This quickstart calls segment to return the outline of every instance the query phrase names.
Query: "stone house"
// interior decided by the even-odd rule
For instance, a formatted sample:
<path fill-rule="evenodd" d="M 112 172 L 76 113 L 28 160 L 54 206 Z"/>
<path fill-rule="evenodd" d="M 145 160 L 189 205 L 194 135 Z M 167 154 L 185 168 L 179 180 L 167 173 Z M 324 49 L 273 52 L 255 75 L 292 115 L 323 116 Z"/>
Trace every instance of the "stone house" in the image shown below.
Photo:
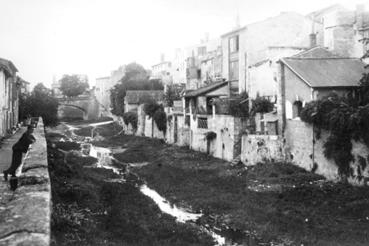
<path fill-rule="evenodd" d="M 338 4 L 308 14 L 307 16 L 323 26 L 323 38 L 324 42 L 322 45 L 338 55 L 346 57 L 354 57 L 359 58 L 368 50 L 368 46 L 359 41 L 364 37 L 368 36 L 369 16 L 369 12 L 365 10 L 364 5 L 357 5 L 355 10 L 350 10 Z"/>
<path fill-rule="evenodd" d="M 18 123 L 18 112 L 19 104 L 18 95 L 19 91 L 18 80 L 16 74 L 18 71 L 12 62 L 8 60 L 0 58 L 0 137 L 4 137 L 10 129 Z"/>
<path fill-rule="evenodd" d="M 338 56 L 322 47 L 316 47 L 309 50 L 288 58 L 284 58 L 279 61 L 280 69 L 279 67 L 280 75 L 279 79 L 280 83 L 278 102 L 278 118 L 281 136 L 285 141 L 284 147 L 286 152 L 287 159 L 304 168 L 310 171 L 316 164 L 318 168 L 316 172 L 334 180 L 337 176 L 337 168 L 332 161 L 325 158 L 323 151 L 323 146 L 324 140 L 328 137 L 327 133 L 322 134 L 322 139 L 316 139 L 313 126 L 307 124 L 301 121 L 299 117 L 301 111 L 304 105 L 308 102 L 319 99 L 334 92 L 342 96 L 355 95 L 354 91 L 359 85 L 359 81 L 364 73 L 369 71 L 365 68 L 365 64 L 359 58 L 349 58 Z M 365 154 L 364 147 L 358 143 L 354 143 L 355 149 L 362 149 Z"/>
<path fill-rule="evenodd" d="M 172 66 L 172 62 L 170 61 L 165 60 L 165 58 L 164 54 L 162 54 L 160 63 L 156 64 L 152 66 L 152 73 L 150 79 L 156 79 L 161 80 L 165 87 L 166 86 L 171 85 L 173 82 Z"/>
<path fill-rule="evenodd" d="M 220 62 L 221 56 L 220 43 L 220 39 L 215 39 L 211 40 L 205 39 L 199 44 L 188 47 L 184 50 L 185 54 L 186 80 L 186 89 L 191 90 L 197 89 L 202 87 L 212 82 L 217 81 L 217 78 L 220 78 L 222 68 Z"/>
<path fill-rule="evenodd" d="M 107 116 L 111 117 L 112 116 L 111 111 L 111 104 L 110 95 L 111 95 L 110 91 L 115 85 L 119 83 L 119 82 L 125 74 L 125 66 L 121 66 L 116 70 L 112 71 L 110 76 L 107 76 L 96 78 L 95 83 L 95 87 L 94 94 L 99 104 L 99 109 L 101 113 L 101 116 Z"/>
<path fill-rule="evenodd" d="M 221 36 L 222 42 L 222 47 L 223 63 L 222 61 L 223 76 L 230 84 L 233 96 L 243 91 L 255 91 L 251 86 L 251 80 L 249 72 L 252 67 L 262 64 L 265 60 L 280 58 L 287 54 L 297 53 L 303 49 L 310 47 L 310 38 L 309 36 L 312 32 L 312 28 L 315 27 L 316 43 L 322 44 L 322 37 L 321 33 L 322 26 L 314 21 L 302 15 L 292 12 L 282 12 L 280 15 L 261 21 L 253 23 L 229 32 Z"/>
<path fill-rule="evenodd" d="M 96 81 L 94 93 L 97 101 L 98 101 L 99 104 L 101 109 L 100 111 L 102 112 L 106 112 L 107 115 L 109 111 L 110 113 L 110 91 L 111 87 L 109 86 L 110 82 L 110 76 L 106 76 L 108 77 L 102 77 L 96 78 Z"/>

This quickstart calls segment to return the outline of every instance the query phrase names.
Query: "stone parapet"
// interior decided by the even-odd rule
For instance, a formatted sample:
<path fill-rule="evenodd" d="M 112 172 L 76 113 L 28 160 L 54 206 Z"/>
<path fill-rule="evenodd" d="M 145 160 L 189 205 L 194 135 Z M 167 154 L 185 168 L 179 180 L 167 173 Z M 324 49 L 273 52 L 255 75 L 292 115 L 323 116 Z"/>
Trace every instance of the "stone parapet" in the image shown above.
<path fill-rule="evenodd" d="M 29 151 L 23 163 L 22 169 L 22 173 L 19 177 L 19 185 L 17 190 L 13 192 L 7 189 L 3 192 L 0 207 L 0 245 L 36 245 L 41 246 L 50 244 L 50 230 L 51 208 L 51 188 L 48 170 L 47 153 L 47 148 L 44 129 L 44 125 L 41 117 L 34 132 L 36 140 Z"/>

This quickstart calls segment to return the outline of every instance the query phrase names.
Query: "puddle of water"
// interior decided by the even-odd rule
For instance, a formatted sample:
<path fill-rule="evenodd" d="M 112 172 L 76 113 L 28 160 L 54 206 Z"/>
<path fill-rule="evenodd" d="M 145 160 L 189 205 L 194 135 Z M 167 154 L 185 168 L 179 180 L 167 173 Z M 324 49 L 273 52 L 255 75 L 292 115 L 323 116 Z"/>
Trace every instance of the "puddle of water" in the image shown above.
<path fill-rule="evenodd" d="M 174 217 L 175 217 L 178 222 L 183 223 L 190 222 L 194 222 L 203 215 L 202 214 L 189 212 L 184 209 L 178 207 L 170 204 L 167 200 L 158 194 L 155 190 L 151 189 L 145 184 L 138 187 L 141 193 L 151 198 L 158 206 L 161 211 Z M 82 150 L 81 149 L 82 154 L 88 155 L 94 157 L 98 159 L 97 167 L 101 168 L 110 169 L 115 173 L 120 175 L 122 174 L 122 170 L 112 166 L 112 160 L 116 159 L 111 155 L 114 153 L 123 153 L 127 148 L 118 148 L 112 149 L 101 147 L 94 146 L 90 143 L 89 139 L 84 138 L 81 142 Z M 203 226 L 200 226 L 201 229 L 211 235 L 215 242 L 216 242 L 216 246 L 222 246 L 226 244 L 226 239 L 220 235 L 209 229 Z M 150 163 L 146 162 L 143 162 L 141 163 L 129 163 L 130 166 L 135 167 L 141 167 Z M 95 127 L 101 125 L 109 124 L 113 122 L 112 121 L 90 124 L 88 125 Z M 65 124 L 71 132 L 73 136 L 78 136 L 73 132 L 78 128 Z M 126 182 L 125 179 L 111 179 L 107 182 Z"/>
<path fill-rule="evenodd" d="M 115 121 L 106 121 L 106 122 L 92 123 L 87 126 L 91 126 L 94 127 L 98 126 L 110 124 L 114 122 Z"/>
<path fill-rule="evenodd" d="M 129 163 L 129 166 L 132 167 L 138 167 L 139 168 L 145 166 L 149 164 L 149 162 L 142 162 L 140 163 Z"/>
<path fill-rule="evenodd" d="M 126 148 L 117 147 L 115 148 L 109 148 L 111 149 L 111 153 L 114 154 L 119 154 L 124 152 L 128 149 Z"/>
<path fill-rule="evenodd" d="M 170 203 L 156 192 L 157 191 L 150 189 L 147 185 L 143 185 L 140 187 L 140 191 L 147 196 L 154 200 L 154 201 L 159 207 L 162 211 L 176 218 L 177 220 L 178 221 L 183 223 L 189 221 L 196 221 L 200 216 L 201 218 L 202 214 L 199 214 L 191 213 L 179 208 L 174 205 L 170 205 Z"/>
<path fill-rule="evenodd" d="M 92 145 L 90 145 L 90 148 L 89 155 L 98 159 L 97 167 L 102 168 L 111 169 L 114 173 L 119 174 L 121 174 L 121 171 L 117 168 L 113 166 L 112 165 L 112 160 L 111 153 L 110 149 L 101 147 L 97 147 Z"/>

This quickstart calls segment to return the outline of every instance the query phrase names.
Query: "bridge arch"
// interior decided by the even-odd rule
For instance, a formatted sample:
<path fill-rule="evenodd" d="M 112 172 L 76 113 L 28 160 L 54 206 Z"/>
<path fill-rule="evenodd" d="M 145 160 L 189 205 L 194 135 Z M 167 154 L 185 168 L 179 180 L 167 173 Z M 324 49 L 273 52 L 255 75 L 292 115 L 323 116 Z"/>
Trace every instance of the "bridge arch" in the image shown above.
<path fill-rule="evenodd" d="M 64 103 L 60 103 L 58 109 L 58 118 L 74 118 L 78 119 L 81 118 L 85 120 L 87 119 L 87 110 L 82 107 L 72 104 Z"/>

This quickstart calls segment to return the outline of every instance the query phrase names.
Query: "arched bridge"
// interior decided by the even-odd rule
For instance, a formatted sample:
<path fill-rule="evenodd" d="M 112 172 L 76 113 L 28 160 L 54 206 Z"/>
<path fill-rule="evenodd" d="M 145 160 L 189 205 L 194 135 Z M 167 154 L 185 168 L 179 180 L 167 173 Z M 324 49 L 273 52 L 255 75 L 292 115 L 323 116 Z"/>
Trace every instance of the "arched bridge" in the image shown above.
<path fill-rule="evenodd" d="M 91 119 L 95 119 L 99 117 L 99 108 L 98 103 L 95 97 L 91 95 L 86 95 L 73 98 L 58 98 L 59 105 L 58 110 L 58 118 L 61 119 L 65 118 L 78 119 L 82 119 L 86 120 Z"/>

